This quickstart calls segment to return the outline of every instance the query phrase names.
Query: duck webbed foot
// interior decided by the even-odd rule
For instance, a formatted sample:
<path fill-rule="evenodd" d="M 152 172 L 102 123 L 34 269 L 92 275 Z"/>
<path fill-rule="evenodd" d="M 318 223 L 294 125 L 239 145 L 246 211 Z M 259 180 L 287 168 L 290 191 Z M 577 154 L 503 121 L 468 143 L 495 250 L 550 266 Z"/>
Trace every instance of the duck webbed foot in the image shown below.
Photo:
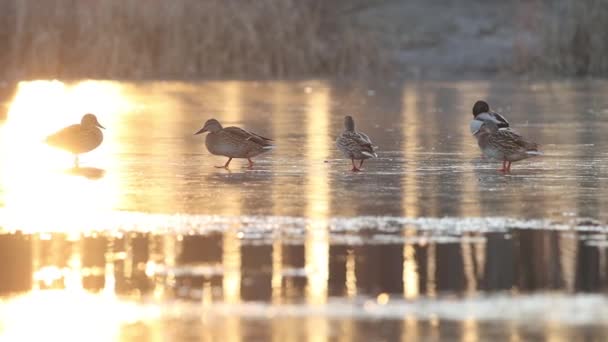
<path fill-rule="evenodd" d="M 245 168 L 249 169 L 252 169 L 254 164 L 252 160 L 249 158 L 247 158 L 248 162 L 248 166 Z"/>
<path fill-rule="evenodd" d="M 510 168 L 511 162 L 504 160 L 502 164 L 502 168 L 497 171 L 505 173 L 510 172 Z"/>
<path fill-rule="evenodd" d="M 229 165 L 232 159 L 233 158 L 229 158 L 227 162 L 226 161 L 225 165 L 221 166 L 214 166 L 217 168 L 222 168 L 227 170 L 229 169 Z"/>
<path fill-rule="evenodd" d="M 356 166 L 355 163 L 354 159 L 351 159 L 352 167 L 351 171 L 354 172 L 359 172 L 362 170 Z M 362 161 L 361 164 L 362 166 Z"/>

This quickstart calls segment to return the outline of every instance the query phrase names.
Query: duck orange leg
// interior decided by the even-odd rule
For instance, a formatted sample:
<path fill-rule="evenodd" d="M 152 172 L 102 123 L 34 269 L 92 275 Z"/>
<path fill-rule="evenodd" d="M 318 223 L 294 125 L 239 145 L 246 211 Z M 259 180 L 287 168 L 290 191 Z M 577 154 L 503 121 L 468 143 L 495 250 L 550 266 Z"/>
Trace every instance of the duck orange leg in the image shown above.
<path fill-rule="evenodd" d="M 361 169 L 364 162 L 364 160 L 363 158 L 360 162 L 359 167 L 359 169 Z"/>
<path fill-rule="evenodd" d="M 220 166 L 214 166 L 217 168 L 221 168 L 228 169 L 229 167 L 230 161 L 231 163 L 232 158 L 230 157 L 226 163 L 224 164 L 226 165 Z"/>
<path fill-rule="evenodd" d="M 352 168 L 353 167 L 351 171 L 354 172 L 358 172 L 362 171 L 360 169 L 356 167 L 354 159 L 351 159 L 352 164 Z"/>
<path fill-rule="evenodd" d="M 247 168 L 250 169 L 252 169 L 254 164 L 252 160 L 249 158 L 248 157 L 248 161 L 249 163 Z"/>
<path fill-rule="evenodd" d="M 503 160 L 502 164 L 502 168 L 497 171 L 503 172 L 507 172 L 508 171 L 507 166 L 507 161 L 505 160 Z"/>
<path fill-rule="evenodd" d="M 511 166 L 512 162 L 510 161 L 508 161 L 507 164 L 507 172 L 510 172 L 511 170 Z"/>

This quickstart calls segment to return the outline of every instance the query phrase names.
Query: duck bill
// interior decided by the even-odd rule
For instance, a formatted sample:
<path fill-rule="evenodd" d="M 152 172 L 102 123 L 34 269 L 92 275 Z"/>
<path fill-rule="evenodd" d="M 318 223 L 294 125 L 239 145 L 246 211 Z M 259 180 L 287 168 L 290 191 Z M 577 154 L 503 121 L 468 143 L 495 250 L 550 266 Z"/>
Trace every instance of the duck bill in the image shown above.
<path fill-rule="evenodd" d="M 102 129 L 105 129 L 105 127 L 101 125 L 101 124 L 97 122 L 96 125 L 98 127 Z"/>
<path fill-rule="evenodd" d="M 207 131 L 206 127 L 201 128 L 198 132 L 197 130 L 196 134 L 195 132 L 194 135 L 197 135 L 207 132 Z"/>

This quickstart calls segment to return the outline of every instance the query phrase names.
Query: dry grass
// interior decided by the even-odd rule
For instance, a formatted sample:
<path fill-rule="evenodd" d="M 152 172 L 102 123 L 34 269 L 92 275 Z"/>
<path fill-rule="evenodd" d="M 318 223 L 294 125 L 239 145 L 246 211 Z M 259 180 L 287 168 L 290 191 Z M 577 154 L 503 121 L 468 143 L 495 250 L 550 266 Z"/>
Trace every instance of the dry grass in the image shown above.
<path fill-rule="evenodd" d="M 544 48 L 542 64 L 550 70 L 558 74 L 580 76 L 592 75 L 597 76 L 608 76 L 608 1 L 602 0 L 582 0 L 578 1 L 564 0 L 552 2 L 547 6 L 549 12 L 546 18 L 545 32 L 542 37 Z"/>
<path fill-rule="evenodd" d="M 377 71 L 383 67 L 383 52 L 374 44 L 375 40 L 343 13 L 344 6 L 351 6 L 353 1 L 295 0 L 116 0 L 91 1 L 69 0 L 0 0 L 0 63 L 21 78 L 180 78 L 203 77 L 231 78 L 254 77 L 280 77 L 358 74 Z"/>

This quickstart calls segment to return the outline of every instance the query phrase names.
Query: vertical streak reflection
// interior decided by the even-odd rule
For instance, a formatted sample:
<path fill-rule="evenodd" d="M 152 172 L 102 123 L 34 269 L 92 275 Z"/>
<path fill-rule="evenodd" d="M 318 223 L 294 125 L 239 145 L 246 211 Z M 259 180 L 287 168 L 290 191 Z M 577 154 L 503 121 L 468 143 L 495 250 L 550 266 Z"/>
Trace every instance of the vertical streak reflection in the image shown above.
<path fill-rule="evenodd" d="M 471 318 L 469 318 L 462 321 L 462 341 L 465 342 L 475 342 L 479 340 L 478 324 L 476 320 Z"/>
<path fill-rule="evenodd" d="M 403 174 L 402 183 L 403 213 L 404 217 L 417 217 L 419 213 L 417 195 L 418 191 L 418 181 L 416 172 L 417 164 L 417 159 L 412 154 L 420 144 L 417 130 L 418 122 L 417 114 L 418 110 L 417 106 L 418 96 L 417 91 L 415 87 L 404 87 L 402 97 L 402 106 L 403 110 L 402 115 L 402 121 L 403 143 L 402 150 L 405 159 L 404 164 L 405 171 Z"/>
<path fill-rule="evenodd" d="M 282 138 L 280 135 L 285 127 L 289 127 L 289 123 L 292 119 L 289 115 L 285 115 L 287 104 L 287 90 L 284 83 L 278 82 L 273 85 L 272 100 L 272 118 L 271 122 L 272 128 L 272 137 L 278 140 Z M 271 289 L 272 302 L 276 304 L 280 303 L 283 297 L 283 275 L 284 261 L 282 256 L 283 250 L 282 245 L 283 241 L 280 233 L 273 236 L 272 251 L 272 266 Z M 273 214 L 278 215 L 283 210 L 282 203 L 283 205 L 282 197 L 285 191 L 280 187 L 282 186 L 277 180 L 273 179 L 272 186 L 272 194 Z M 273 174 L 279 173 L 279 163 L 272 163 L 271 166 Z M 283 158 L 280 155 L 274 158 Z M 273 151 L 276 153 L 281 151 Z"/>
<path fill-rule="evenodd" d="M 306 154 L 308 165 L 307 183 L 305 193 L 307 197 L 306 215 L 310 220 L 310 224 L 307 228 L 305 243 L 305 267 L 308 281 L 307 292 L 307 299 L 309 303 L 320 304 L 325 303 L 327 297 L 328 277 L 329 245 L 328 227 L 329 203 L 329 175 L 324 163 L 328 156 L 328 146 L 330 146 L 329 131 L 329 89 L 324 86 L 317 89 L 308 96 L 308 109 L 306 115 L 307 125 L 306 129 L 307 135 Z"/>
<path fill-rule="evenodd" d="M 239 303 L 241 294 L 241 244 L 239 236 L 239 226 L 232 226 L 224 232 L 222 251 L 223 251 L 222 264 L 224 274 L 223 281 L 223 297 L 225 302 L 230 303 Z M 241 83 L 231 82 L 224 87 L 225 95 L 224 95 L 226 106 L 223 112 L 226 117 L 226 122 L 238 122 L 242 118 L 241 93 Z M 236 213 L 240 214 L 242 198 L 241 192 L 238 188 L 228 188 L 228 194 L 219 197 L 225 201 L 221 207 L 225 208 L 225 212 L 230 213 Z"/>
<path fill-rule="evenodd" d="M 466 295 L 472 295 L 476 291 L 477 287 L 477 276 L 475 270 L 474 262 L 475 254 L 474 255 L 475 244 L 464 240 L 460 242 L 462 252 L 463 266 L 464 270 L 464 274 L 466 281 Z"/>
<path fill-rule="evenodd" d="M 419 213 L 418 202 L 415 194 L 418 193 L 418 180 L 416 175 L 417 159 L 411 155 L 419 144 L 418 136 L 416 131 L 417 127 L 417 107 L 418 95 L 415 87 L 404 87 L 402 93 L 402 122 L 403 142 L 402 151 L 404 155 L 404 168 L 411 168 L 405 171 L 402 180 L 402 211 L 404 217 L 417 217 Z M 416 298 L 419 294 L 419 276 L 416 264 L 415 256 L 415 249 L 413 245 L 406 243 L 403 247 L 403 294 L 405 298 L 410 299 Z M 416 234 L 415 230 L 405 228 L 404 233 L 405 237 L 410 237 Z M 417 325 L 417 320 L 409 320 L 408 325 Z"/>
<path fill-rule="evenodd" d="M 348 297 L 351 298 L 355 297 L 357 294 L 357 290 L 356 267 L 356 258 L 354 250 L 350 249 L 347 251 L 346 268 L 346 292 Z"/>
<path fill-rule="evenodd" d="M 401 340 L 403 342 L 415 342 L 420 340 L 419 324 L 418 319 L 413 315 L 409 314 L 405 316 L 405 317 L 402 323 L 402 327 L 403 327 L 402 331 Z"/>
<path fill-rule="evenodd" d="M 403 268 L 403 281 L 404 297 L 407 299 L 416 299 L 419 295 L 419 278 L 416 261 L 415 249 L 413 244 L 407 243 L 404 245 L 404 249 L 403 253 L 404 255 Z M 406 230 L 406 236 L 411 236 L 416 233 L 412 230 Z"/>
<path fill-rule="evenodd" d="M 430 243 L 428 246 L 427 272 L 427 285 L 426 283 L 427 295 L 430 297 L 435 297 L 436 295 L 436 253 L 435 251 L 436 247 L 435 243 Z"/>
<path fill-rule="evenodd" d="M 283 267 L 282 248 L 282 242 L 280 238 L 276 238 L 273 242 L 272 251 L 272 276 L 271 280 L 272 298 L 272 302 L 276 304 L 280 303 L 282 296 L 282 283 L 283 279 L 282 272 Z"/>

